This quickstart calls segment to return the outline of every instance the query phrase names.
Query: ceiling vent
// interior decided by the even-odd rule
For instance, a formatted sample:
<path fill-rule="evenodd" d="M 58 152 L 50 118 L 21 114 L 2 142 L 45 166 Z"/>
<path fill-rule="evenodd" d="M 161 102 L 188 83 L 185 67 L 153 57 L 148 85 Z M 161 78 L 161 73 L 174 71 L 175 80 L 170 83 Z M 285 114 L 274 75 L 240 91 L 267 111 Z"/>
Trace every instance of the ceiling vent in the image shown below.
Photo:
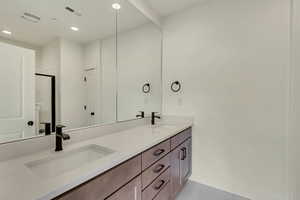
<path fill-rule="evenodd" d="M 83 15 L 78 11 L 77 11 L 71 7 L 70 6 L 66 6 L 65 9 L 69 12 L 75 15 L 80 17 L 81 16 Z"/>
<path fill-rule="evenodd" d="M 41 19 L 41 18 L 33 14 L 25 12 L 21 17 L 22 18 L 27 21 L 34 23 L 38 23 Z"/>

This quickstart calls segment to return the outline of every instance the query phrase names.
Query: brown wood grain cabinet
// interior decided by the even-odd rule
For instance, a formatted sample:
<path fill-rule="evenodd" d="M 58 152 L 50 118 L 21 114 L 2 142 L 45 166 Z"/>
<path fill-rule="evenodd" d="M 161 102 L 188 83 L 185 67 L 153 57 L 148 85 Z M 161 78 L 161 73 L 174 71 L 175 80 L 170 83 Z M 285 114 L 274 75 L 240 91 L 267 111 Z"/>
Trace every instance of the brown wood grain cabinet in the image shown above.
<path fill-rule="evenodd" d="M 191 136 L 189 137 L 184 137 L 180 134 L 180 138 L 182 143 L 174 149 L 171 153 L 171 182 L 172 198 L 175 198 L 176 196 L 182 189 L 186 183 L 192 172 L 192 146 L 191 129 L 186 130 L 182 133 Z M 182 141 L 183 139 L 181 138 L 187 139 L 184 141 Z M 178 141 L 178 139 L 175 140 Z"/>
<path fill-rule="evenodd" d="M 168 183 L 159 193 L 154 199 L 155 200 L 171 200 L 171 190 L 170 183 Z"/>
<path fill-rule="evenodd" d="M 123 163 L 104 173 L 60 196 L 55 198 L 54 200 L 175 200 L 175 198 L 182 189 L 190 176 L 192 171 L 192 129 L 189 128 L 157 145 L 145 151 L 133 158 Z"/>
<path fill-rule="evenodd" d="M 139 176 L 126 185 L 118 191 L 116 192 L 111 196 L 106 199 L 108 200 L 140 200 L 142 199 L 141 186 L 141 176 Z"/>

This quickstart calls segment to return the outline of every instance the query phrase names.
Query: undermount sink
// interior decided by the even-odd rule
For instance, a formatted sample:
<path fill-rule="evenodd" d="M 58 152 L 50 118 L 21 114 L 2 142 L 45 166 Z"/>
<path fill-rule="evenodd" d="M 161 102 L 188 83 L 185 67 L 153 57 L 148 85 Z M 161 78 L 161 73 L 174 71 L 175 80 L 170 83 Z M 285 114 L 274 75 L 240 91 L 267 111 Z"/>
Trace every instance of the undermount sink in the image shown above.
<path fill-rule="evenodd" d="M 25 164 L 28 168 L 38 175 L 44 177 L 54 177 L 73 170 L 82 166 L 100 159 L 111 154 L 116 152 L 112 150 L 105 147 L 99 146 L 93 144 L 65 152 L 55 154 L 43 159 L 30 162 Z"/>

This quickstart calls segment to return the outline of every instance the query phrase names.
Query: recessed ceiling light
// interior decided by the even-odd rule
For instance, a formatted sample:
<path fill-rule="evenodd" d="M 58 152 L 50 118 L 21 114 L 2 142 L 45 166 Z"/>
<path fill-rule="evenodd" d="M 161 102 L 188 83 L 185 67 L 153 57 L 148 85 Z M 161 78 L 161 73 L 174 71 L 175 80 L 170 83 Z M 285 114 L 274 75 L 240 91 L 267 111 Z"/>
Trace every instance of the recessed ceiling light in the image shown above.
<path fill-rule="evenodd" d="M 79 28 L 73 26 L 69 28 L 72 30 L 75 31 L 79 31 Z"/>
<path fill-rule="evenodd" d="M 118 3 L 114 3 L 113 5 L 112 3 L 112 8 L 116 10 L 117 10 L 121 9 L 121 5 Z"/>
<path fill-rule="evenodd" d="M 13 34 L 12 33 L 11 31 L 6 30 L 2 30 L 2 33 L 9 35 Z"/>

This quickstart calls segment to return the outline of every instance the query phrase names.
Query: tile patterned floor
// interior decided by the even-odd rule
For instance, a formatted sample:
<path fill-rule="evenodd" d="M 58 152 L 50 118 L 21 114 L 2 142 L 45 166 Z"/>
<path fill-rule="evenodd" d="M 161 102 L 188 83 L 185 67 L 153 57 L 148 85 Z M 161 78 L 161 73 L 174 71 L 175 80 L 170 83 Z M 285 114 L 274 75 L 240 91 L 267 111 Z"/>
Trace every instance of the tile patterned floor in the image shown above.
<path fill-rule="evenodd" d="M 226 192 L 212 188 L 195 182 L 189 181 L 186 186 L 180 194 L 176 200 L 250 200 L 246 198 L 245 198 Z"/>

